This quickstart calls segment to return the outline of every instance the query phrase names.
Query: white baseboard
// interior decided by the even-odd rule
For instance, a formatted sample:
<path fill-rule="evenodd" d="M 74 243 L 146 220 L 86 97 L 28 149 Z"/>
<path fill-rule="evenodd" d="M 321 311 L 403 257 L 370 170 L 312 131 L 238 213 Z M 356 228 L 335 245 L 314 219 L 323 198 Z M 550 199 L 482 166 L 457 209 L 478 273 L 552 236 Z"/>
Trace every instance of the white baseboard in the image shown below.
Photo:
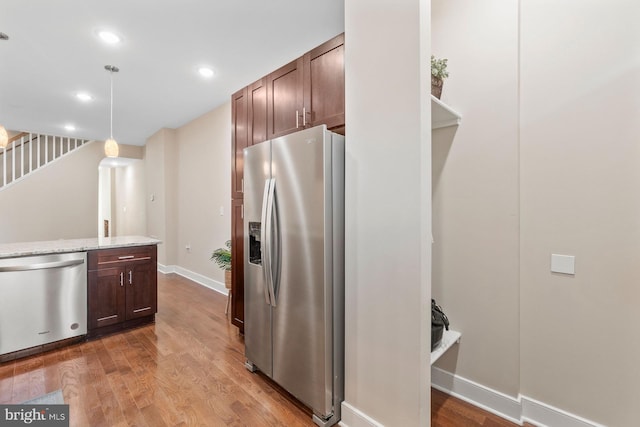
<path fill-rule="evenodd" d="M 175 265 L 166 266 L 158 263 L 158 272 L 165 274 L 175 273 L 205 287 L 209 288 L 227 296 L 229 291 L 225 288 L 225 284 L 217 281 L 205 276 Z"/>
<path fill-rule="evenodd" d="M 341 420 L 338 424 L 342 427 L 384 427 L 383 425 L 356 408 L 346 402 L 342 402 L 341 407 Z"/>
<path fill-rule="evenodd" d="M 521 395 L 522 407 L 522 420 L 541 427 L 547 426 L 552 427 L 558 426 L 561 427 L 604 427 L 604 426 L 576 415 L 569 413 L 565 411 Z"/>
<path fill-rule="evenodd" d="M 522 425 L 521 419 L 521 404 L 519 400 L 474 382 L 442 370 L 436 367 L 432 367 L 431 372 L 431 377 L 432 387 L 469 403 L 508 420 L 515 423 Z"/>
<path fill-rule="evenodd" d="M 520 425 L 526 422 L 542 427 L 605 427 L 600 424 L 585 419 L 552 406 L 521 395 L 515 398 L 469 380 L 442 370 L 436 367 L 432 367 L 431 374 L 432 387 L 444 392 L 501 417 Z"/>

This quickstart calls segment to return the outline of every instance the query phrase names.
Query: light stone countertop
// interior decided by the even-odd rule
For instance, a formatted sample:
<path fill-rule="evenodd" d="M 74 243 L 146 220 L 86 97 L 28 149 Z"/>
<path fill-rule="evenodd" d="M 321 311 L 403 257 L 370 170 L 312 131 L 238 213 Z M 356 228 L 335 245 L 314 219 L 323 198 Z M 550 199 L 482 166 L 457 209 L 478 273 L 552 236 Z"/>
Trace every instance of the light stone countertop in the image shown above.
<path fill-rule="evenodd" d="M 161 244 L 161 240 L 143 236 L 118 236 L 120 237 L 76 239 L 64 239 L 49 241 L 10 243 L 0 244 L 0 259 L 33 255 L 41 255 L 58 253 L 81 252 L 92 250 L 112 248 L 151 245 Z"/>

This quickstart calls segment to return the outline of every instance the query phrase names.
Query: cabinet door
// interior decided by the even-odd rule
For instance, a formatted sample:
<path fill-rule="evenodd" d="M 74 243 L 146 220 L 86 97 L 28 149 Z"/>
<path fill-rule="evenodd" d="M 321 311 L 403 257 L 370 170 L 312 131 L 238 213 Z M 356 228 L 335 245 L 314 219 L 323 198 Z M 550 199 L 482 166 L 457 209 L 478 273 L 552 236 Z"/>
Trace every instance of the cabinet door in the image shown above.
<path fill-rule="evenodd" d="M 244 88 L 232 95 L 232 148 L 231 152 L 232 156 L 232 199 L 243 198 L 243 149 L 248 146 L 247 111 L 248 104 L 247 99 L 247 88 Z"/>
<path fill-rule="evenodd" d="M 248 145 L 253 145 L 267 140 L 267 91 L 266 78 L 263 78 L 249 86 L 247 90 L 248 102 Z"/>
<path fill-rule="evenodd" d="M 328 129 L 340 131 L 345 125 L 345 95 L 344 72 L 344 33 L 317 47 L 304 56 L 304 68 L 305 72 L 304 89 L 305 112 L 306 116 L 304 121 L 307 126 L 314 126 L 326 123 Z"/>
<path fill-rule="evenodd" d="M 88 286 L 89 320 L 89 329 L 94 329 L 119 323 L 125 320 L 125 268 L 121 267 L 111 267 L 89 272 Z"/>
<path fill-rule="evenodd" d="M 267 107 L 268 121 L 268 139 L 279 137 L 303 128 L 302 114 L 303 106 L 303 58 L 299 58 L 275 71 L 267 76 L 267 99 L 268 103 Z"/>
<path fill-rule="evenodd" d="M 127 266 L 126 271 L 125 283 L 126 291 L 126 320 L 149 316 L 155 314 L 157 310 L 157 277 L 154 263 L 148 262 L 142 262 L 133 264 Z"/>
<path fill-rule="evenodd" d="M 243 200 L 232 200 L 232 269 L 231 310 L 232 324 L 240 328 L 240 332 L 244 333 L 244 244 L 243 221 Z"/>

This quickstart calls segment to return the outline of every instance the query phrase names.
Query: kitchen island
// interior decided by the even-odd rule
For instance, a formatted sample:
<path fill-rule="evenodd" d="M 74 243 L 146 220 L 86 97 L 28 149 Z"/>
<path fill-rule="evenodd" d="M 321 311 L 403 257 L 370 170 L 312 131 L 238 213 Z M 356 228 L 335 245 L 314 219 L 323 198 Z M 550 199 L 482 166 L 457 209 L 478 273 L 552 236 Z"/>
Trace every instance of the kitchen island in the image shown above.
<path fill-rule="evenodd" d="M 141 236 L 124 236 L 118 237 L 0 244 L 0 291 L 5 296 L 0 302 L 0 362 L 26 356 L 90 338 L 112 333 L 154 322 L 157 309 L 157 245 L 159 240 Z"/>

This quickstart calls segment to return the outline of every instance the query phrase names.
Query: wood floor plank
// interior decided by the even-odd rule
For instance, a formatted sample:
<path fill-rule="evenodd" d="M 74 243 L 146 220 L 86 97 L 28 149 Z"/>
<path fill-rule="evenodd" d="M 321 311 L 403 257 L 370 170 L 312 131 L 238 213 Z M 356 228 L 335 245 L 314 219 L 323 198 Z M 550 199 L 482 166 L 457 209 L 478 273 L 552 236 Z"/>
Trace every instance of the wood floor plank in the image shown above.
<path fill-rule="evenodd" d="M 227 297 L 179 276 L 158 274 L 158 312 L 155 323 L 117 334 L 55 350 L 44 354 L 0 364 L 0 403 L 17 403 L 57 389 L 62 389 L 65 402 L 70 405 L 70 425 L 81 427 L 245 426 L 314 427 L 310 411 L 285 393 L 262 374 L 249 372 L 244 366 L 244 339 L 224 314 Z M 514 424 L 437 391 L 432 391 L 432 427 L 510 427 Z"/>

